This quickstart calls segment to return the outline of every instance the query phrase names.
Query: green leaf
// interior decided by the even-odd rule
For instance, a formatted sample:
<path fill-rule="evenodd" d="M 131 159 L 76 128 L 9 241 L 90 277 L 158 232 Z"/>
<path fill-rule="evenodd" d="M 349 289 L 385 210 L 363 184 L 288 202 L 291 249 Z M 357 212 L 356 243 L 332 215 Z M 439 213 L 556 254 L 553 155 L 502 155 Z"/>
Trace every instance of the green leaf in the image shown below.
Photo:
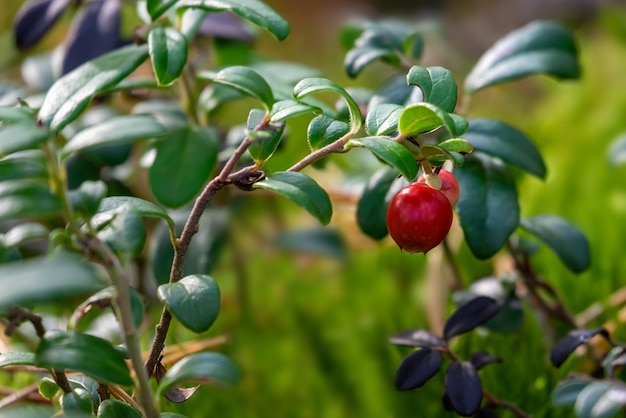
<path fill-rule="evenodd" d="M 570 31 L 558 23 L 546 21 L 536 21 L 528 24 L 510 33 L 500 40 L 485 52 L 465 80 L 465 89 L 467 93 L 472 93 L 489 86 L 535 74 L 545 74 L 564 79 L 574 79 L 580 77 L 580 69 L 576 44 Z"/>
<path fill-rule="evenodd" d="M 189 202 L 199 193 L 211 174 L 216 163 L 218 151 L 218 134 L 214 129 L 207 127 L 201 127 L 189 125 L 168 134 L 156 147 L 157 153 L 155 160 L 149 170 L 149 185 L 154 196 L 159 202 L 168 207 L 179 207 Z"/>
<path fill-rule="evenodd" d="M 165 129 L 153 116 L 139 115 L 129 115 L 127 116 L 119 116 L 113 117 L 105 121 L 84 129 L 74 136 L 64 147 L 62 151 L 62 157 L 65 158 L 77 151 L 96 148 L 106 146 L 126 144 L 131 144 L 140 140 L 162 136 L 166 133 Z"/>
<path fill-rule="evenodd" d="M 398 122 L 404 108 L 400 105 L 388 103 L 384 103 L 376 106 L 367 113 L 366 122 L 366 129 L 370 136 L 379 136 L 390 135 L 397 131 Z"/>
<path fill-rule="evenodd" d="M 44 399 L 51 400 L 60 392 L 60 389 L 56 383 L 50 378 L 45 377 L 39 381 L 38 386 L 38 392 Z M 33 362 L 35 358 L 35 356 L 33 353 Z"/>
<path fill-rule="evenodd" d="M 30 366 L 34 365 L 35 359 L 35 354 L 28 352 L 5 352 L 0 354 L 0 368 L 8 366 L 22 365 L 26 365 Z"/>
<path fill-rule="evenodd" d="M 593 381 L 583 388 L 578 395 L 574 406 L 574 410 L 577 417 L 586 418 L 595 418 L 599 416 L 594 411 L 597 405 L 603 397 L 604 399 L 611 389 L 611 385 L 609 382 L 599 381 Z M 612 414 L 607 416 L 610 417 L 615 414 Z"/>
<path fill-rule="evenodd" d="M 128 404 L 124 402 L 120 401 L 116 399 L 107 399 L 100 404 L 97 411 L 97 418 L 141 418 L 142 416 L 139 412 Z"/>
<path fill-rule="evenodd" d="M 18 157 L 14 155 L 0 160 L 0 182 L 29 178 L 43 178 L 47 177 L 47 169 L 45 163 L 42 158 Z"/>
<path fill-rule="evenodd" d="M 50 132 L 47 128 L 38 127 L 34 125 L 20 124 L 14 124 L 3 127 L 0 127 L 0 154 L 4 155 L 11 154 L 15 152 L 34 148 L 48 140 L 51 136 Z"/>
<path fill-rule="evenodd" d="M 540 215 L 528 218 L 522 218 L 520 222 L 521 227 L 535 235 L 548 245 L 568 268 L 575 273 L 580 273 L 588 268 L 590 264 L 590 252 L 588 240 L 582 232 L 573 225 L 564 219 L 554 215 Z"/>
<path fill-rule="evenodd" d="M 36 258 L 12 264 L 7 264 L 0 266 L 0 284 L 3 290 L 0 294 L 0 310 L 15 305 L 21 305 L 54 301 L 66 297 L 75 296 L 87 293 L 92 293 L 102 288 L 106 285 L 92 265 L 76 257 L 63 255 L 51 258 Z M 51 276 L 55 280 L 48 280 Z"/>
<path fill-rule="evenodd" d="M 98 213 L 91 219 L 91 223 L 98 232 L 97 237 L 104 242 L 116 253 L 134 257 L 141 253 L 146 241 L 146 234 L 144 225 L 140 213 L 130 205 L 123 205 L 113 210 Z"/>
<path fill-rule="evenodd" d="M 99 291 L 92 295 L 78 306 L 76 308 L 68 320 L 68 330 L 75 330 L 80 320 L 91 310 L 93 306 L 99 307 L 103 309 L 111 305 L 111 301 L 117 297 L 117 291 L 115 287 L 111 286 Z M 137 291 L 131 288 L 130 291 L 130 299 L 134 326 L 139 327 L 143 321 L 144 309 L 142 298 Z"/>
<path fill-rule="evenodd" d="M 471 119 L 469 128 L 463 136 L 473 145 L 474 149 L 499 158 L 507 163 L 518 167 L 542 179 L 546 176 L 546 167 L 543 159 L 539 151 L 530 139 L 522 132 L 512 126 L 500 121 L 491 119 Z"/>
<path fill-rule="evenodd" d="M 467 119 L 463 116 L 457 114 L 451 113 L 449 113 L 449 115 L 453 121 L 454 122 L 455 130 L 454 136 L 458 136 L 464 134 L 468 128 L 469 127 L 469 123 Z"/>
<path fill-rule="evenodd" d="M 455 170 L 461 193 L 457 205 L 457 209 L 466 240 L 472 253 L 479 259 L 486 259 L 496 254 L 506 243 L 510 235 L 518 226 L 520 213 L 517 193 L 514 182 L 505 165 L 498 161 L 483 154 L 476 153 L 467 157 L 464 165 Z"/>
<path fill-rule="evenodd" d="M 178 0 L 147 0 L 146 4 L 147 10 L 152 20 L 155 21 L 162 15 L 172 6 L 178 2 Z"/>
<path fill-rule="evenodd" d="M 0 106 L 0 121 L 9 124 L 18 122 L 22 123 L 31 124 L 34 122 L 33 117 L 33 110 L 27 107 L 12 107 Z"/>
<path fill-rule="evenodd" d="M 352 49 L 345 55 L 344 66 L 347 75 L 353 78 L 363 71 L 365 67 L 378 60 L 389 62 L 399 63 L 400 61 L 397 55 L 392 49 L 381 46 L 364 45 Z"/>
<path fill-rule="evenodd" d="M 90 335 L 72 332 L 54 331 L 48 331 L 41 340 L 36 353 L 36 366 L 53 369 L 68 369 L 78 371 L 96 379 L 115 384 L 130 386 L 134 383 L 123 355 L 106 340 Z"/>
<path fill-rule="evenodd" d="M 300 100 L 306 96 L 314 93 L 325 92 L 333 92 L 339 94 L 345 101 L 348 107 L 350 118 L 350 123 L 351 127 L 350 132 L 354 134 L 359 131 L 362 125 L 362 117 L 359 106 L 358 104 L 346 90 L 334 82 L 328 79 L 316 77 L 309 78 L 306 78 L 297 83 L 294 89 L 293 93 L 296 100 Z"/>
<path fill-rule="evenodd" d="M 167 86 L 173 83 L 181 74 L 187 61 L 188 49 L 187 38 L 173 27 L 168 27 L 156 26 L 150 32 L 148 38 L 149 52 L 152 63 L 152 67 L 160 86 Z"/>
<path fill-rule="evenodd" d="M 326 227 L 316 227 L 307 229 L 293 230 L 288 230 L 277 235 L 273 243 L 276 247 L 284 251 L 313 255 L 331 257 L 338 259 L 345 259 L 347 255 L 347 247 L 341 234 L 337 229 Z"/>
<path fill-rule="evenodd" d="M 70 392 L 61 394 L 59 402 L 65 416 L 91 416 L 94 408 L 91 396 L 88 391 L 82 388 L 75 388 Z"/>
<path fill-rule="evenodd" d="M 57 80 L 45 96 L 39 113 L 39 118 L 42 123 L 54 130 L 60 130 L 79 116 L 94 96 L 107 92 L 111 88 L 115 86 L 144 62 L 148 55 L 148 45 L 130 45 L 106 54 L 84 64 Z"/>
<path fill-rule="evenodd" d="M 62 207 L 60 200 L 49 189 L 47 185 L 27 180 L 14 180 L 0 183 L 0 220 L 31 218 L 46 218 L 58 215 Z"/>
<path fill-rule="evenodd" d="M 209 80 L 213 82 L 228 86 L 235 89 L 241 93 L 255 98 L 263 102 L 265 108 L 269 111 L 275 101 L 273 93 L 271 88 L 265 79 L 255 71 L 245 66 L 231 66 L 223 69 L 216 73 L 205 71 L 198 74 L 199 78 Z"/>
<path fill-rule="evenodd" d="M 457 85 L 451 72 L 443 67 L 430 67 L 426 68 L 415 66 L 409 70 L 407 77 L 407 83 L 410 85 L 416 85 L 422 90 L 424 97 L 424 101 L 432 104 L 447 112 L 451 112 L 455 109 L 457 101 Z"/>
<path fill-rule="evenodd" d="M 213 352 L 202 352 L 187 356 L 174 365 L 162 378 L 157 390 L 157 394 L 163 393 L 173 386 L 186 381 L 190 382 L 234 385 L 239 381 L 240 375 L 239 371 L 235 364 L 227 357 L 221 353 Z"/>
<path fill-rule="evenodd" d="M 271 119 L 269 120 L 273 123 L 281 122 L 293 117 L 308 113 L 313 113 L 321 111 L 316 107 L 289 99 L 277 101 L 273 105 L 270 113 Z"/>
<path fill-rule="evenodd" d="M 113 197 L 108 197 L 103 199 L 97 212 L 105 212 L 114 210 L 124 205 L 132 206 L 142 217 L 156 217 L 165 220 L 171 227 L 173 230 L 174 223 L 171 217 L 161 208 L 152 202 L 135 197 L 129 196 L 117 196 Z"/>
<path fill-rule="evenodd" d="M 4 244 L 8 247 L 12 247 L 24 245 L 26 243 L 33 240 L 47 238 L 49 235 L 49 230 L 44 226 L 38 223 L 33 223 L 25 222 L 27 223 L 22 223 L 14 227 L 5 234 L 4 239 Z"/>
<path fill-rule="evenodd" d="M 400 116 L 398 124 L 398 129 L 403 136 L 414 136 L 423 133 L 430 132 L 442 126 L 443 126 L 453 135 L 457 135 L 456 128 L 456 124 L 449 114 L 436 106 L 429 103 L 419 103 L 406 107 Z"/>
<path fill-rule="evenodd" d="M 581 390 L 587 386 L 590 382 L 586 380 L 582 380 L 571 378 L 566 380 L 559 382 L 552 395 L 552 403 L 556 406 L 565 406 L 574 404 Z"/>
<path fill-rule="evenodd" d="M 196 274 L 185 277 L 176 283 L 164 284 L 158 287 L 157 294 L 159 298 L 166 306 L 169 311 L 187 328 L 197 333 L 201 333 L 207 331 L 215 321 L 218 315 L 220 306 L 220 293 L 218 285 L 213 278 L 207 275 Z"/>
<path fill-rule="evenodd" d="M 358 225 L 363 232 L 372 239 L 379 240 L 385 237 L 388 233 L 386 222 L 386 214 L 388 205 L 390 200 L 386 198 L 393 184 L 396 180 L 398 176 L 397 170 L 391 167 L 383 167 L 374 173 L 366 185 L 357 204 L 356 217 Z"/>
<path fill-rule="evenodd" d="M 463 154 L 453 151 L 448 151 L 444 148 L 439 145 L 431 144 L 425 144 L 420 147 L 420 158 L 425 158 L 432 164 L 438 166 L 443 164 L 447 160 L 452 160 L 455 165 L 459 166 L 463 165 L 465 159 L 464 158 Z"/>
<path fill-rule="evenodd" d="M 307 136 L 309 145 L 312 150 L 317 150 L 345 136 L 350 130 L 350 126 L 344 122 L 337 120 L 325 115 L 319 115 L 311 120 L 307 129 Z"/>
<path fill-rule="evenodd" d="M 263 122 L 267 116 L 266 112 L 259 109 L 252 109 L 249 114 L 247 122 L 247 128 L 246 133 L 253 141 L 248 150 L 253 159 L 258 163 L 262 163 L 271 157 L 276 150 L 282 138 L 284 129 L 284 124 L 271 125 Z"/>
<path fill-rule="evenodd" d="M 471 153 L 474 149 L 471 143 L 465 139 L 461 138 L 450 138 L 438 144 L 440 148 L 448 152 L 466 153 Z"/>
<path fill-rule="evenodd" d="M 94 181 L 87 180 L 81 184 L 78 189 L 72 190 L 68 193 L 70 202 L 75 211 L 79 212 L 87 219 L 91 218 L 98 210 L 99 207 L 107 192 L 107 186 L 102 180 Z"/>
<path fill-rule="evenodd" d="M 395 141 L 385 137 L 368 137 L 349 141 L 352 144 L 357 144 L 365 147 L 386 163 L 396 168 L 404 176 L 409 180 L 414 180 L 417 175 L 418 167 L 415 157 L 411 153 L 405 146 Z"/>
<path fill-rule="evenodd" d="M 265 3 L 258 0 L 182 0 L 178 2 L 179 8 L 189 7 L 198 8 L 212 12 L 218 12 L 229 11 L 243 18 L 268 31 L 279 40 L 284 40 L 289 35 L 290 29 L 288 22 L 284 19 Z"/>
<path fill-rule="evenodd" d="M 332 214 L 332 206 L 328 194 L 313 179 L 302 173 L 298 172 L 277 172 L 254 184 L 253 188 L 260 188 L 269 190 L 280 194 L 293 201 L 306 210 L 324 225 L 329 224 Z"/>

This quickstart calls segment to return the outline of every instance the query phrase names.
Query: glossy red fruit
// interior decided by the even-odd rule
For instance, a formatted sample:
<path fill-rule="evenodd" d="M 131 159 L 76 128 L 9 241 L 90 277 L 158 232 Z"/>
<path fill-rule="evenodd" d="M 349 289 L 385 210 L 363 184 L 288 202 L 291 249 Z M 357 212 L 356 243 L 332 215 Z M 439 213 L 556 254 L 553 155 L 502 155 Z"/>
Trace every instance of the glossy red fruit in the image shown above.
<path fill-rule="evenodd" d="M 411 253 L 426 253 L 443 241 L 450 229 L 453 216 L 452 207 L 447 197 L 441 192 L 423 183 L 413 183 L 399 191 L 392 199 L 387 210 L 386 220 L 388 231 L 393 239 L 401 249 Z"/>
<path fill-rule="evenodd" d="M 453 173 L 447 170 L 442 169 L 438 174 L 442 184 L 440 191 L 447 197 L 453 207 L 458 201 L 460 192 L 458 183 Z M 425 183 L 425 178 L 423 174 L 418 177 L 417 183 Z"/>

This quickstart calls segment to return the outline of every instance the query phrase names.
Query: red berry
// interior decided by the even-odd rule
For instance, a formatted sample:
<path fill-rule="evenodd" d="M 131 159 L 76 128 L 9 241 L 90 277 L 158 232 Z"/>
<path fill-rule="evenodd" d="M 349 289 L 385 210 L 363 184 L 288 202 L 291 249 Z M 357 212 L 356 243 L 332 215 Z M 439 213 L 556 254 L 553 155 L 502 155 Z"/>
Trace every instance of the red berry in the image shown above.
<path fill-rule="evenodd" d="M 447 170 L 442 169 L 438 174 L 442 184 L 440 191 L 447 197 L 453 207 L 458 201 L 460 192 L 458 183 L 453 173 Z M 420 183 L 425 183 L 425 178 L 423 174 L 418 177 L 417 182 Z"/>
<path fill-rule="evenodd" d="M 447 197 L 441 192 L 423 183 L 413 183 L 399 191 L 392 199 L 387 210 L 386 221 L 389 232 L 391 236 L 401 249 L 411 253 L 421 252 L 426 253 L 443 241 L 450 229 L 453 216 L 452 207 Z"/>

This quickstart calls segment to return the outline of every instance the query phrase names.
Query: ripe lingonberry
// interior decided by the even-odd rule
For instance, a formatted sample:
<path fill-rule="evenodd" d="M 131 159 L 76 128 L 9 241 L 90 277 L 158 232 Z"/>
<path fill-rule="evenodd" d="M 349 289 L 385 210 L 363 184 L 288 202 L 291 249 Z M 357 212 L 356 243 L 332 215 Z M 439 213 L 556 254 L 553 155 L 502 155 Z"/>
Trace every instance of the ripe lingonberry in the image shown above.
<path fill-rule="evenodd" d="M 439 189 L 449 200 L 451 205 L 454 206 L 458 202 L 460 191 L 458 183 L 453 173 L 445 169 L 441 169 L 438 174 L 441 181 L 441 188 Z M 420 183 L 425 183 L 426 180 L 423 174 L 418 177 L 417 182 Z"/>
<path fill-rule="evenodd" d="M 401 249 L 411 253 L 421 252 L 426 253 L 443 241 L 450 229 L 453 216 L 452 207 L 448 199 L 442 192 L 422 183 L 413 183 L 399 191 L 392 199 L 387 210 L 386 221 L 388 230 L 391 236 Z"/>

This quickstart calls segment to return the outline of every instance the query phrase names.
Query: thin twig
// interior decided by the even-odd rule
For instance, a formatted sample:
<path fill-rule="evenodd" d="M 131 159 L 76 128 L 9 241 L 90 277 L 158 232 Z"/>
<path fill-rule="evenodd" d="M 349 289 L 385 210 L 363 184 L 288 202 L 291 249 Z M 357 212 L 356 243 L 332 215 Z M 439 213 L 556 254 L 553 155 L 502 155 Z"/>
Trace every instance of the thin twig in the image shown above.
<path fill-rule="evenodd" d="M 488 401 L 490 405 L 500 408 L 507 409 L 513 413 L 517 418 L 532 418 L 532 416 L 528 414 L 515 405 L 507 401 L 501 400 L 499 399 L 489 392 L 483 389 L 483 395 Z"/>
<path fill-rule="evenodd" d="M 18 390 L 10 389 L 10 393 L 4 398 L 0 400 L 0 409 L 8 406 L 12 404 L 24 400 L 28 400 L 29 402 L 48 403 L 50 402 L 45 399 L 38 394 L 38 385 L 39 384 L 35 383 Z M 6 393 L 3 387 L 1 392 Z"/>

